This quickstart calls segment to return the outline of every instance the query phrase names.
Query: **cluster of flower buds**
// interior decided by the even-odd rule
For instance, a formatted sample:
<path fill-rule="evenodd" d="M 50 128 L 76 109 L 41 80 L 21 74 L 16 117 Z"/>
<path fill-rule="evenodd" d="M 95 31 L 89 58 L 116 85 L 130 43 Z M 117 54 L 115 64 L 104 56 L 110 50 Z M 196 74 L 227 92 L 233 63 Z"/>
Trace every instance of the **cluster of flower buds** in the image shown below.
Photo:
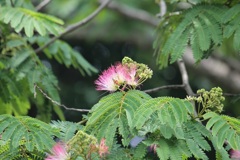
<path fill-rule="evenodd" d="M 151 69 L 149 69 L 147 65 L 135 62 L 131 58 L 127 57 L 123 57 L 122 63 L 119 62 L 115 64 L 116 65 L 110 67 L 106 70 L 102 72 L 102 73 L 99 77 L 95 82 L 97 91 L 98 90 L 104 90 L 112 92 L 119 90 L 123 91 L 126 89 L 134 89 L 141 84 L 146 80 L 149 78 L 151 78 L 153 73 Z"/>
<path fill-rule="evenodd" d="M 210 90 L 211 91 L 206 91 L 205 89 L 201 89 L 197 91 L 197 97 L 187 97 L 187 100 L 192 101 L 192 100 L 198 102 L 196 103 L 202 104 L 202 110 L 205 111 L 201 113 L 204 113 L 212 111 L 217 113 L 221 113 L 223 110 L 223 102 L 225 99 L 222 95 L 222 89 L 219 87 L 215 87 Z"/>

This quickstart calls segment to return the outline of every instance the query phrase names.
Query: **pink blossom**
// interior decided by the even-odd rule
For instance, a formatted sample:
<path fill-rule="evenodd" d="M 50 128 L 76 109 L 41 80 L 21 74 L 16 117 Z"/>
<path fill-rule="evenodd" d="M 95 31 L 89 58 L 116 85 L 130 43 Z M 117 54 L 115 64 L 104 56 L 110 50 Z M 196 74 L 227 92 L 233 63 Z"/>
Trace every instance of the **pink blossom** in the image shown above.
<path fill-rule="evenodd" d="M 136 64 L 130 64 L 130 66 L 128 68 L 128 73 L 129 77 L 130 78 L 126 79 L 128 85 L 130 85 L 137 86 L 138 84 L 138 80 L 136 75 L 137 71 L 137 67 Z"/>
<path fill-rule="evenodd" d="M 135 65 L 131 65 L 129 68 L 127 65 L 123 65 L 120 63 L 116 63 L 115 65 L 110 67 L 102 73 L 96 81 L 95 82 L 97 91 L 98 90 L 106 90 L 112 92 L 116 91 L 118 89 L 125 84 L 126 85 L 137 85 L 137 81 L 135 79 L 136 71 L 136 67 Z"/>
<path fill-rule="evenodd" d="M 100 157 L 102 157 L 108 153 L 109 153 L 108 148 L 108 146 L 106 146 L 105 141 L 107 139 L 103 138 L 102 137 L 99 147 L 99 153 Z"/>
<path fill-rule="evenodd" d="M 231 149 L 230 151 L 230 155 L 231 159 L 238 160 L 240 160 L 240 150 L 235 150 Z"/>
<path fill-rule="evenodd" d="M 115 71 L 115 66 L 112 66 L 107 69 L 108 70 L 103 71 L 103 72 L 95 82 L 96 86 L 97 84 L 96 89 L 99 90 L 105 90 L 110 91 L 112 92 L 117 90 L 118 88 L 117 81 L 116 83 L 117 76 L 116 69 Z"/>
<path fill-rule="evenodd" d="M 130 89 L 134 89 L 148 78 L 150 78 L 152 74 L 151 70 L 146 67 L 145 65 L 136 63 L 137 62 L 131 61 L 130 62 L 124 63 L 117 63 L 113 66 L 109 67 L 107 70 L 103 71 L 103 72 L 95 82 L 97 91 L 98 90 L 104 90 L 108 91 L 113 92 L 117 90 L 122 90 L 122 92 L 125 88 Z"/>
<path fill-rule="evenodd" d="M 115 68 L 117 75 L 117 81 L 118 81 L 120 85 L 124 84 L 125 82 L 131 78 L 129 74 L 128 73 L 128 67 L 124 65 L 120 64 L 122 63 L 117 63 L 115 67 Z"/>
<path fill-rule="evenodd" d="M 51 154 L 48 155 L 46 159 L 45 157 L 45 160 L 67 160 L 68 158 L 68 154 L 67 152 L 64 144 L 60 142 L 59 142 L 55 144 L 52 149 Z"/>

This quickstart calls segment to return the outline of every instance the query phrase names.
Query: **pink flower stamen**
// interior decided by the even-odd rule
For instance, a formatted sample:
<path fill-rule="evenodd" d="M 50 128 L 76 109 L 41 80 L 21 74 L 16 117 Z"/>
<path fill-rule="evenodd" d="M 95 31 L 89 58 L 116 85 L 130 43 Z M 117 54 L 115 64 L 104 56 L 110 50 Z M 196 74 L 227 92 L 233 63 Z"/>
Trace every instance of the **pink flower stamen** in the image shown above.
<path fill-rule="evenodd" d="M 115 70 L 115 66 L 112 66 L 107 69 L 108 70 L 103 71 L 103 72 L 95 82 L 96 86 L 97 85 L 96 89 L 99 90 L 106 90 L 112 92 L 117 90 L 118 89 L 118 85 L 116 81 L 115 81 L 117 78 L 117 74 Z"/>
<path fill-rule="evenodd" d="M 102 137 L 99 147 L 99 153 L 100 157 L 102 157 L 109 153 L 108 148 L 109 147 L 105 144 L 105 140 L 107 139 L 103 138 Z"/>
<path fill-rule="evenodd" d="M 61 142 L 59 142 L 55 144 L 52 149 L 51 154 L 50 154 L 44 159 L 47 160 L 67 160 L 68 158 L 68 154 L 65 147 L 65 144 Z"/>
<path fill-rule="evenodd" d="M 151 78 L 152 74 L 152 70 L 148 69 L 146 65 L 136 63 L 129 58 L 125 58 L 125 62 L 126 60 L 128 62 L 119 63 L 121 62 L 116 63 L 115 65 L 110 67 L 102 73 L 99 77 L 95 82 L 97 91 L 98 90 L 104 90 L 112 92 L 119 90 L 123 91 L 127 88 L 128 89 L 134 89 L 145 81 L 146 79 Z"/>

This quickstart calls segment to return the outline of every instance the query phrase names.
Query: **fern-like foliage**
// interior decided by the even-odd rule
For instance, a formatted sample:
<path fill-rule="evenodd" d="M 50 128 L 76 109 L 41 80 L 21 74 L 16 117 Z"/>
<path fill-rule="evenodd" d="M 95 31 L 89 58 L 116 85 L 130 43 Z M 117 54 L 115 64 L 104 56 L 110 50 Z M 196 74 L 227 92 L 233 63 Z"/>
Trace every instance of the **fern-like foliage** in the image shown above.
<path fill-rule="evenodd" d="M 239 120 L 235 118 L 217 114 L 213 112 L 209 112 L 204 115 L 203 114 L 204 119 L 208 120 L 206 127 L 207 129 L 211 129 L 212 131 L 213 140 L 212 141 L 216 144 L 217 148 L 221 149 L 226 140 L 231 147 L 232 148 L 238 150 L 240 149 L 240 122 Z"/>
<path fill-rule="evenodd" d="M 114 144 L 112 148 L 110 153 L 108 155 L 107 153 L 106 159 L 111 160 L 127 160 L 125 159 L 132 160 L 136 160 L 145 159 L 145 157 L 147 153 L 148 149 L 147 150 L 147 145 L 143 143 L 139 143 L 137 147 L 133 148 L 124 148 L 122 147 L 118 144 Z"/>
<path fill-rule="evenodd" d="M 53 128 L 49 125 L 43 122 L 36 119 L 30 117 L 22 116 L 14 117 L 10 115 L 0 115 L 0 127 L 1 141 L 6 143 L 2 143 L 1 145 L 5 145 L 5 144 L 9 143 L 9 148 L 12 149 L 17 149 L 21 147 L 25 147 L 27 151 L 31 152 L 35 150 L 38 151 L 42 152 L 50 150 L 54 142 L 53 137 L 54 136 L 59 136 L 59 131 Z"/>
<path fill-rule="evenodd" d="M 187 121 L 191 117 L 188 115 L 194 114 L 193 106 L 192 106 L 190 102 L 176 98 L 166 97 L 158 97 L 160 98 L 156 98 L 148 100 L 147 102 L 142 104 L 137 110 L 134 117 L 132 126 L 138 128 L 136 129 L 141 129 L 149 120 L 152 121 L 157 121 L 159 125 L 160 125 L 166 129 L 170 128 L 176 131 L 177 128 L 178 132 L 175 133 L 180 133 L 180 131 L 184 128 L 181 128 L 181 124 Z"/>
<path fill-rule="evenodd" d="M 1 75 L 0 82 L 0 92 L 2 95 L 0 98 L 0 103 L 1 105 L 0 110 L 0 114 L 13 114 L 17 116 L 21 115 L 25 115 L 27 114 L 30 107 L 30 102 L 29 104 L 28 96 L 30 92 L 28 92 L 28 88 L 26 84 L 22 81 L 16 81 L 10 76 L 4 72 L 0 72 L 0 77 Z M 24 97 L 22 93 L 26 93 Z"/>
<path fill-rule="evenodd" d="M 124 146 L 128 145 L 132 137 L 130 131 L 130 127 L 134 123 L 133 119 L 135 114 L 135 112 L 140 105 L 151 98 L 150 96 L 143 92 L 136 90 L 131 90 L 127 92 L 117 92 L 109 95 L 101 99 L 97 104 L 93 106 L 90 116 L 86 125 L 86 130 L 97 136 L 98 140 L 104 137 L 107 139 L 107 145 L 111 147 L 113 143 L 117 131 L 122 137 L 122 142 Z"/>
<path fill-rule="evenodd" d="M 29 42 L 36 43 L 40 46 L 50 39 L 48 38 L 37 38 L 27 39 L 15 34 L 11 34 L 10 31 L 3 40 L 0 49 L 1 49 L 0 68 L 1 82 L 0 80 L 1 95 L 0 102 L 2 106 L 0 110 L 0 113 L 4 114 L 25 115 L 27 114 L 30 108 L 30 104 L 29 99 L 33 98 L 34 88 L 34 84 L 38 84 L 50 97 L 56 101 L 60 102 L 60 99 L 58 91 L 58 83 L 57 79 L 51 70 L 51 69 L 44 65 L 43 63 L 35 53 L 33 49 L 29 44 Z M 49 58 L 53 57 L 58 60 L 59 63 L 64 63 L 67 67 L 72 66 L 80 71 L 83 75 L 87 74 L 90 75 L 97 70 L 92 66 L 76 51 L 72 49 L 69 45 L 64 42 L 59 40 L 50 46 L 50 48 L 46 48 L 44 51 Z M 51 106 L 44 104 L 45 99 L 38 98 L 34 100 L 34 101 L 38 109 L 38 118 L 45 121 L 50 121 Z M 64 121 L 64 117 L 61 110 L 58 106 L 54 106 L 53 108 L 55 112 Z M 43 117 L 44 113 L 49 113 L 48 116 Z M 3 25 L 2 28 L 7 29 L 6 25 Z"/>
<path fill-rule="evenodd" d="M 52 69 L 43 63 L 36 53 L 33 46 L 39 45 L 39 48 L 46 43 L 49 39 L 50 41 L 49 34 L 59 35 L 62 30 L 63 21 L 53 16 L 34 11 L 35 9 L 31 1 L 20 0 L 6 1 L 5 0 L 0 2 L 0 27 L 1 33 L 0 37 L 1 41 L 0 50 L 0 81 L 1 95 L 0 102 L 1 106 L 0 113 L 3 114 L 26 115 L 30 107 L 30 101 L 32 102 L 33 93 L 36 93 L 34 89 L 34 84 L 36 84 L 42 88 L 47 95 L 57 102 L 60 102 L 58 83 L 57 79 L 51 70 Z M 86 61 L 81 55 L 81 54 L 74 50 L 66 43 L 60 40 L 53 43 L 48 49 L 47 47 L 44 51 L 48 58 L 54 57 L 59 63 L 64 64 L 68 67 L 72 66 L 80 71 L 82 75 L 86 74 L 90 75 L 97 70 Z M 39 99 L 39 97 L 33 101 L 38 109 L 38 113 L 37 117 L 45 121 L 50 121 L 52 108 L 63 121 L 65 119 L 61 110 L 58 106 L 50 106 L 47 101 L 42 98 L 41 94 Z M 44 38 L 35 38 L 34 45 L 28 38 L 38 34 L 35 33 L 39 33 L 42 36 L 47 36 Z M 27 36 L 26 38 L 23 34 L 14 34 L 24 31 Z"/>
<path fill-rule="evenodd" d="M 0 70 L 1 78 L 1 94 L 7 96 L 2 96 L 2 109 L 1 113 L 6 113 L 18 115 L 26 115 L 30 106 L 30 101 L 29 103 L 30 95 L 32 98 L 34 91 L 34 82 L 41 86 L 50 97 L 57 101 L 61 101 L 58 92 L 58 82 L 56 78 L 50 69 L 43 65 L 39 58 L 35 54 L 32 48 L 28 45 L 26 40 L 14 34 L 12 34 L 8 36 L 7 35 L 6 40 L 3 44 L 4 48 L 3 47 L 0 62 L 3 66 Z M 56 108 L 56 111 L 60 111 L 60 110 Z M 61 112 L 56 112 L 60 114 L 61 116 Z M 38 102 L 35 103 L 39 106 Z M 43 104 L 40 105 L 43 106 Z"/>
<path fill-rule="evenodd" d="M 235 50 L 240 50 L 240 39 L 239 41 L 240 33 L 240 4 L 237 4 L 231 8 L 226 12 L 225 13 L 222 18 L 222 22 L 226 24 L 226 26 L 224 28 L 224 35 L 223 33 L 224 38 L 228 38 L 232 36 L 233 36 L 233 46 Z"/>
<path fill-rule="evenodd" d="M 159 64 L 164 63 L 160 66 L 164 67 L 168 64 L 164 61 L 166 61 L 170 55 L 171 58 L 170 63 L 172 63 L 182 56 L 185 50 L 186 46 L 190 43 L 193 51 L 193 55 L 196 61 L 200 61 L 203 58 L 208 56 L 207 53 L 213 46 L 220 45 L 223 39 L 222 35 L 222 31 L 221 24 L 222 19 L 221 15 L 225 12 L 225 8 L 211 5 L 197 5 L 192 8 L 182 13 L 179 17 L 182 17 L 181 23 L 177 25 L 176 28 L 172 28 L 173 32 L 169 34 L 169 31 L 166 32 L 166 35 L 163 30 L 161 36 L 167 39 L 161 43 L 161 41 L 157 39 L 155 43 L 155 48 L 159 55 Z M 160 24 L 159 30 L 162 29 Z M 164 21 L 161 23 L 165 23 Z"/>
<path fill-rule="evenodd" d="M 17 148 L 10 148 L 10 143 L 8 142 L 3 145 L 0 145 L 0 158 L 3 159 L 19 160 L 20 159 L 37 160 L 43 160 L 46 155 L 47 154 L 42 151 L 35 151 L 37 150 L 32 151 L 28 151 L 24 145 L 25 141 L 21 141 L 19 147 Z"/>
<path fill-rule="evenodd" d="M 211 139 L 211 135 L 209 131 L 200 123 L 194 120 L 190 120 L 185 123 L 182 124 L 183 131 L 176 131 L 179 132 L 183 132 L 181 137 L 177 136 L 173 137 L 164 135 L 166 131 L 160 126 L 159 125 L 158 129 L 153 132 L 148 134 L 147 138 L 142 142 L 148 146 L 152 145 L 156 145 L 155 150 L 156 151 L 159 158 L 164 160 L 167 159 L 177 159 L 186 159 L 191 157 L 195 157 L 197 159 L 208 159 L 207 155 L 206 155 L 205 151 L 210 151 L 211 149 L 210 145 L 208 143 L 207 139 Z M 169 133 L 171 136 L 171 130 L 169 131 L 168 129 L 167 135 Z"/>
<path fill-rule="evenodd" d="M 144 143 L 149 146 L 154 144 L 157 146 L 156 149 L 157 154 L 160 159 L 180 159 L 184 158 L 194 157 L 198 159 L 209 159 L 204 151 L 210 151 L 211 148 L 207 140 L 213 139 L 209 130 L 206 129 L 201 123 L 191 119 L 194 114 L 194 110 L 192 105 L 190 102 L 176 98 L 166 97 L 160 97 L 151 99 L 142 104 L 136 111 L 133 121 L 133 126 L 138 130 L 140 135 L 148 137 L 144 141 Z"/>
<path fill-rule="evenodd" d="M 154 54 L 157 56 L 156 63 L 160 65 L 160 68 L 166 67 L 168 64 L 169 55 L 165 54 L 161 54 L 161 46 L 163 46 L 166 42 L 172 33 L 176 28 L 179 22 L 180 23 L 182 19 L 182 17 L 180 16 L 171 16 L 171 18 L 167 19 L 163 19 L 161 23 L 159 25 L 157 29 L 156 38 L 154 42 L 153 47 L 155 50 Z"/>
<path fill-rule="evenodd" d="M 33 37 L 34 31 L 36 31 L 41 35 L 43 36 L 49 33 L 56 35 L 57 35 L 63 30 L 61 26 L 59 26 L 63 24 L 63 21 L 55 17 L 45 14 L 37 12 L 24 8 L 14 8 L 6 6 L 1 6 L 0 9 L 0 21 L 1 21 L 7 24 L 10 24 L 12 28 L 14 28 L 16 32 L 19 32 L 24 29 L 25 34 L 29 37 Z"/>
<path fill-rule="evenodd" d="M 0 113 L 3 114 L 5 113 L 19 115 L 26 115 L 30 106 L 28 99 L 29 92 L 27 84 L 22 80 L 16 77 L 20 76 L 19 77 L 22 75 L 14 75 L 14 70 L 10 67 L 13 66 L 18 66 L 20 62 L 24 60 L 22 59 L 18 59 L 15 64 L 14 62 L 13 64 L 13 59 L 9 58 L 8 53 L 11 50 L 5 49 L 7 50 L 3 50 L 3 55 L 1 55 L 0 64 L 1 62 L 0 77 L 0 86 L 1 90 L 0 92 L 2 96 L 1 96 L 0 100 L 1 106 Z M 16 39 L 16 43 L 20 44 L 21 42 Z M 5 45 L 10 46 L 14 44 L 8 43 Z"/>
<path fill-rule="evenodd" d="M 156 150 L 157 154 L 160 159 L 168 159 L 175 160 L 182 159 L 184 156 L 189 157 L 190 155 L 190 153 L 186 145 L 183 140 L 175 140 L 161 139 L 157 142 L 157 146 L 159 146 Z"/>
<path fill-rule="evenodd" d="M 97 73 L 97 69 L 87 62 L 81 54 L 75 50 L 68 44 L 65 42 L 60 40 L 56 40 L 55 42 L 45 49 L 43 51 L 48 58 L 50 59 L 54 58 L 56 60 L 61 64 L 63 64 L 67 67 L 69 67 L 71 66 L 79 70 L 82 75 L 86 75 L 84 74 L 87 73 L 87 75 L 92 75 L 92 73 Z M 41 47 L 42 46 L 48 41 L 51 39 L 47 37 L 33 37 L 28 39 L 28 41 L 33 44 L 34 43 L 35 43 Z"/>
<path fill-rule="evenodd" d="M 147 138 L 160 144 L 165 142 L 157 141 L 160 139 L 165 139 L 169 143 L 175 139 L 179 140 L 179 143 L 183 143 L 186 150 L 176 151 L 180 148 L 175 148 L 176 154 L 171 156 L 176 159 L 182 156 L 187 152 L 187 157 L 193 156 L 206 159 L 206 155 L 202 152 L 199 153 L 189 149 L 195 142 L 201 142 L 198 147 L 199 150 L 209 150 L 210 147 L 203 137 L 208 137 L 206 129 L 198 133 L 197 130 L 200 124 L 184 125 L 184 124 L 189 121 L 194 113 L 193 107 L 191 103 L 187 101 L 176 98 L 167 97 L 153 98 L 140 91 L 132 90 L 125 93 L 123 92 L 117 92 L 109 95 L 101 99 L 92 109 L 91 114 L 87 123 L 85 130 L 95 135 L 100 139 L 106 137 L 108 141 L 107 145 L 112 146 L 117 130 L 122 139 L 122 145 L 127 146 L 131 138 L 138 133 L 136 130 L 141 130 L 145 128 L 145 133 L 141 132 L 144 137 L 149 133 L 152 138 Z M 174 144 L 170 149 L 170 150 L 174 149 Z M 134 152 L 131 157 L 134 157 Z M 145 156 L 144 153 L 141 158 Z M 164 154 L 168 154 L 167 152 L 162 154 Z"/>
<path fill-rule="evenodd" d="M 211 148 L 206 139 L 210 139 L 211 137 L 209 130 L 208 130 L 200 123 L 196 121 L 192 120 L 193 121 L 187 121 L 189 122 L 185 123 L 185 127 L 184 134 L 186 143 L 190 151 L 195 158 L 206 159 L 208 159 L 204 151 L 210 151 L 211 149 Z"/>
<path fill-rule="evenodd" d="M 83 126 L 77 123 L 75 123 L 67 121 L 52 121 L 51 124 L 51 126 L 60 130 L 60 137 L 59 137 L 62 141 L 66 142 L 70 140 L 76 133 L 79 130 L 83 128 Z"/>

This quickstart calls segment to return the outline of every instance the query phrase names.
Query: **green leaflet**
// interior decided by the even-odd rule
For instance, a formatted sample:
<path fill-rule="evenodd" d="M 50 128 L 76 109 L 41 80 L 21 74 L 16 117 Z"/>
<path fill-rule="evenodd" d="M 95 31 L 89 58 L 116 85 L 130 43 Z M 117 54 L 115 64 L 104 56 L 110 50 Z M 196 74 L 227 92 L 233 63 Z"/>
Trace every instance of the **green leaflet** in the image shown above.
<path fill-rule="evenodd" d="M 24 38 L 20 37 L 16 34 L 12 34 L 6 37 L 5 47 L 6 46 L 2 52 L 3 56 L 0 60 L 0 62 L 5 66 L 0 70 L 1 80 L 0 86 L 1 90 L 1 102 L 2 108 L 0 109 L 0 113 L 4 114 L 7 113 L 17 115 L 26 115 L 30 106 L 29 98 L 33 97 L 34 89 L 34 84 L 36 83 L 53 99 L 60 102 L 60 98 L 58 92 L 58 82 L 56 78 L 50 69 L 43 65 L 39 58 L 35 55 L 33 50 Z M 49 116 L 42 117 L 42 115 L 46 113 L 50 113 L 52 107 L 45 104 L 39 103 L 38 99 L 42 102 L 44 102 L 38 98 L 35 102 L 38 109 L 39 114 L 37 117 L 48 122 L 50 118 Z M 61 110 L 54 106 L 54 110 L 61 119 L 64 120 L 64 117 Z M 6 54 L 11 54 L 11 56 L 4 56 L 6 52 Z"/>
<path fill-rule="evenodd" d="M 235 5 L 226 12 L 225 13 L 222 18 L 222 22 L 225 24 L 224 31 L 224 37 L 228 38 L 232 36 L 233 34 L 233 46 L 235 50 L 240 50 L 240 41 L 239 37 L 240 35 L 240 31 L 239 26 L 240 28 L 240 21 L 239 23 L 240 17 L 240 4 L 236 4 L 238 5 Z"/>
<path fill-rule="evenodd" d="M 2 96 L 0 98 L 0 106 L 1 104 L 0 110 L 0 114 L 4 114 L 8 113 L 9 114 L 13 114 L 17 116 L 21 115 L 25 115 L 27 114 L 29 109 L 30 109 L 30 104 L 28 100 L 29 90 L 28 92 L 26 84 L 22 81 L 15 81 L 15 80 L 12 75 L 8 75 L 8 73 L 1 71 L 0 72 L 0 92 Z M 23 92 L 25 95 L 27 96 L 23 96 Z"/>
<path fill-rule="evenodd" d="M 133 122 L 133 126 L 139 129 L 150 119 L 151 119 L 154 113 L 158 113 L 157 119 L 161 124 L 165 124 L 169 126 L 173 129 L 189 119 L 189 115 L 187 114 L 193 114 L 193 108 L 190 103 L 190 102 L 176 98 L 164 97 L 160 97 L 158 98 L 150 99 L 150 100 L 145 103 L 144 103 L 137 109 Z"/>
<path fill-rule="evenodd" d="M 60 130 L 60 137 L 59 137 L 63 142 L 67 142 L 68 141 L 75 135 L 76 131 L 77 131 L 83 128 L 83 126 L 77 123 L 66 121 L 52 121 L 50 125 L 54 128 L 56 128 Z"/>
<path fill-rule="evenodd" d="M 33 11 L 25 8 L 21 8 L 3 7 L 1 5 L 0 10 L 0 21 L 2 21 L 7 24 L 10 23 L 11 27 L 15 29 L 16 32 L 20 32 L 23 28 L 25 32 L 25 33 L 28 37 L 32 37 L 33 35 L 34 30 L 38 32 L 41 36 L 45 36 L 47 34 L 46 30 L 47 31 L 51 34 L 58 35 L 63 30 L 61 26 L 59 26 L 64 24 L 64 22 L 63 21 L 53 16 Z"/>
<path fill-rule="evenodd" d="M 25 115 L 30 107 L 28 95 L 33 96 L 29 91 L 34 92 L 34 83 L 38 84 L 54 101 L 60 102 L 60 98 L 58 92 L 58 82 L 56 78 L 50 69 L 43 65 L 40 59 L 35 55 L 34 51 L 31 46 L 27 43 L 26 38 L 23 38 L 15 34 L 11 34 L 6 37 L 4 44 L 5 48 L 1 51 L 3 55 L 7 54 L 11 54 L 11 56 L 3 56 L 0 61 L 1 69 L 0 73 L 2 82 L 6 82 L 7 86 L 0 82 L 1 93 L 3 100 L 5 104 L 2 104 L 3 107 L 0 110 L 0 114 L 9 113 L 9 114 L 13 113 L 17 115 Z M 44 53 L 51 53 L 53 56 L 56 55 L 61 58 L 59 62 L 64 63 L 67 67 L 72 66 L 80 71 L 83 75 L 87 74 L 90 75 L 94 72 L 98 71 L 86 61 L 78 52 L 73 50 L 68 44 L 60 40 L 50 46 L 50 47 L 57 48 L 56 52 L 50 52 L 53 50 L 47 48 Z M 51 106 L 44 105 L 43 103 L 38 103 L 37 98 L 36 103 L 40 113 L 50 113 L 51 111 Z M 54 106 L 54 110 L 61 119 L 64 120 L 64 117 L 61 110 L 56 106 Z M 49 38 L 43 37 L 39 42 L 42 46 Z M 37 117 L 43 120 L 49 121 L 49 116 L 42 117 L 43 114 Z M 21 94 L 18 93 L 25 91 L 29 94 L 25 94 L 25 98 L 20 97 L 18 98 Z M 19 90 L 18 87 L 24 85 L 29 87 L 29 89 L 25 88 L 23 90 Z M 9 101 L 11 96 L 14 97 L 10 103 Z M 34 37 L 31 42 L 34 43 L 35 41 Z M 8 106 L 16 106 L 15 108 Z M 43 108 L 50 108 L 47 110 Z M 18 105 L 12 105 L 13 103 Z M 21 104 L 18 102 L 22 102 Z"/>
<path fill-rule="evenodd" d="M 216 142 L 216 146 L 220 149 L 221 149 L 223 145 L 225 140 L 227 140 L 229 144 L 232 148 L 237 150 L 238 149 L 240 148 L 240 126 L 240 122 L 238 119 L 231 117 L 230 117 L 223 115 L 219 115 L 213 112 L 208 112 L 203 116 L 205 120 L 209 119 L 206 126 L 207 129 L 211 129 L 212 131 L 212 135 Z"/>
<path fill-rule="evenodd" d="M 196 145 L 195 141 L 191 139 L 187 139 L 186 142 L 189 149 L 193 154 L 196 158 L 205 159 L 205 160 L 209 158 L 206 156 L 206 155 L 198 145 Z"/>
<path fill-rule="evenodd" d="M 210 133 L 202 124 L 196 121 L 192 120 L 193 121 L 187 121 L 189 122 L 185 123 L 184 130 L 185 138 L 188 146 L 190 150 L 195 157 L 206 159 L 206 155 L 204 154 L 202 150 L 210 151 L 211 149 L 210 145 L 208 143 L 205 138 L 211 138 Z M 195 145 L 194 149 L 190 148 L 193 147 L 190 145 L 194 144 Z M 198 152 L 195 151 L 198 150 Z"/>
<path fill-rule="evenodd" d="M 157 147 L 156 150 L 157 154 L 160 159 L 165 159 L 178 160 L 185 156 L 190 157 L 191 155 L 191 154 L 187 146 L 186 142 L 185 142 L 182 140 L 177 140 L 175 139 L 169 140 L 162 138 L 156 142 Z"/>
<path fill-rule="evenodd" d="M 126 146 L 128 145 L 131 138 L 132 137 L 129 131 L 132 123 L 132 120 L 134 116 L 136 110 L 141 104 L 150 99 L 151 99 L 151 97 L 143 92 L 136 90 L 131 90 L 125 93 L 123 92 L 119 92 L 113 93 L 101 99 L 97 104 L 93 106 L 89 119 L 86 125 L 86 130 L 90 132 L 100 139 L 104 137 L 107 139 L 107 143 L 111 147 L 112 143 L 113 145 L 114 138 L 116 135 L 115 131 L 119 130 L 119 134 L 123 137 L 122 143 Z"/>
<path fill-rule="evenodd" d="M 19 147 L 21 145 L 25 146 L 28 151 L 32 151 L 36 149 L 38 151 L 45 151 L 50 150 L 54 142 L 52 136 L 59 136 L 58 130 L 51 128 L 51 126 L 43 122 L 36 119 L 30 117 L 26 117 L 22 116 L 14 117 L 10 115 L 0 115 L 0 134 L 2 135 L 1 140 L 7 142 L 9 141 L 10 148 L 15 149 Z M 34 146 L 30 147 L 29 148 L 30 144 L 34 144 Z"/>
<path fill-rule="evenodd" d="M 38 160 L 43 160 L 44 156 L 45 158 L 46 153 L 39 151 L 36 150 L 32 151 L 31 152 L 26 150 L 27 149 L 23 146 L 25 142 L 23 141 L 20 142 L 21 147 L 17 148 L 10 149 L 10 143 L 8 142 L 5 144 L 0 146 L 0 158 L 3 159 L 10 159 L 14 160 L 17 159 L 21 159 Z"/>
<path fill-rule="evenodd" d="M 81 54 L 73 49 L 70 45 L 65 42 L 60 40 L 56 40 L 55 42 L 45 49 L 43 51 L 46 56 L 50 59 L 54 58 L 55 59 L 61 64 L 63 64 L 68 68 L 72 66 L 73 68 L 78 69 L 83 76 L 88 75 L 92 75 L 92 73 L 97 73 L 97 69 L 94 67 L 88 62 L 87 62 Z M 50 38 L 48 37 L 31 37 L 33 38 L 28 38 L 28 41 L 33 44 L 33 43 L 37 43 L 40 47 L 44 45 L 46 42 L 50 40 Z"/>

